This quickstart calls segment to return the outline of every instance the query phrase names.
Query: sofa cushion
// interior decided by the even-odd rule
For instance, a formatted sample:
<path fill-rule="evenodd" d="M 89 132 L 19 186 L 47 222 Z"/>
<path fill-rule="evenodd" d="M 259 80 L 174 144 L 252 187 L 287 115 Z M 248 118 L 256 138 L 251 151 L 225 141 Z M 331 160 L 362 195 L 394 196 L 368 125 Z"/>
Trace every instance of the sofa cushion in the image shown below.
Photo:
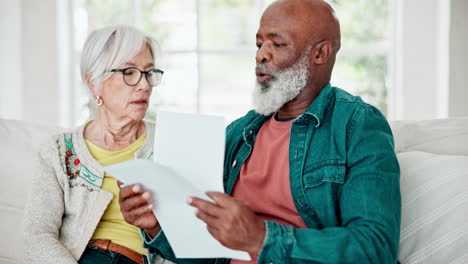
<path fill-rule="evenodd" d="M 5 120 L 0 119 L 0 144 L 1 148 L 0 157 L 0 166 L 2 170 L 0 178 L 2 182 L 0 186 L 0 215 L 2 218 L 2 225 L 0 225 L 0 263 L 16 263 L 17 252 L 20 227 L 23 216 L 23 209 L 29 193 L 31 176 L 34 174 L 34 168 L 37 156 L 37 152 L 40 145 L 49 137 L 54 133 L 59 131 L 58 129 L 21 121 Z"/>
<path fill-rule="evenodd" d="M 432 120 L 412 121 L 394 121 L 390 123 L 395 139 L 395 145 L 397 153 L 408 151 L 421 151 L 439 154 L 456 155 L 468 155 L 468 144 L 464 144 L 468 141 L 468 118 L 463 118 L 437 119 Z"/>
<path fill-rule="evenodd" d="M 406 152 L 398 154 L 401 170 L 402 218 L 399 259 L 402 264 L 411 263 L 468 263 L 468 156 L 460 156 L 440 155 L 423 152 Z"/>

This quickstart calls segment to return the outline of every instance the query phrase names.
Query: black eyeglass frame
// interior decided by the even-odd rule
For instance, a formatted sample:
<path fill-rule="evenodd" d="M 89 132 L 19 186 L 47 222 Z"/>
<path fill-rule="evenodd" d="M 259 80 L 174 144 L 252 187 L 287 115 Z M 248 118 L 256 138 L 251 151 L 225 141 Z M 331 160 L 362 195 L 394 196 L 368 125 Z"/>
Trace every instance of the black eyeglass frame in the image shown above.
<path fill-rule="evenodd" d="M 148 74 L 152 72 L 155 73 L 160 73 L 161 75 L 161 79 L 164 72 L 165 71 L 158 69 L 152 69 L 148 71 L 142 71 L 139 69 L 135 67 L 128 67 L 130 68 L 118 69 L 111 69 L 110 72 L 122 72 L 122 77 L 125 83 L 130 86 L 135 86 L 139 84 L 143 76 L 144 73 L 145 75 L 145 77 L 148 83 L 153 87 L 157 86 L 160 82 L 160 81 L 156 84 L 152 85 L 150 84 L 150 80 L 148 78 Z M 127 82 L 125 79 L 125 72 L 129 70 L 136 70 L 140 72 L 140 77 L 138 81 L 134 84 L 133 85 L 128 83 Z"/>

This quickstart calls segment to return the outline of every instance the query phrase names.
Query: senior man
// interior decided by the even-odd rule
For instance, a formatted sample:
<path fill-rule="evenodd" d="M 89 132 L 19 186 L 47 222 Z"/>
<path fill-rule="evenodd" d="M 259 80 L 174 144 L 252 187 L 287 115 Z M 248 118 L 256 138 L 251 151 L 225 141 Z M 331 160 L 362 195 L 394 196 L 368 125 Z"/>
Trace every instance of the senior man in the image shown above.
<path fill-rule="evenodd" d="M 401 208 L 399 181 L 399 167 L 395 153 L 392 133 L 384 116 L 374 107 L 340 89 L 331 86 L 330 81 L 337 53 L 340 48 L 340 25 L 332 8 L 323 0 L 279 0 L 270 5 L 263 14 L 256 38 L 257 45 L 256 66 L 257 85 L 254 94 L 255 110 L 230 124 L 227 129 L 224 175 L 225 193 L 208 192 L 214 203 L 190 196 L 188 203 L 197 208 L 197 217 L 205 222 L 210 233 L 226 247 L 249 252 L 253 258 L 252 263 L 397 263 Z M 229 263 L 224 259 L 176 259 L 154 215 L 150 213 L 138 213 L 138 207 L 147 206 L 148 198 L 142 197 L 141 186 L 122 188 L 121 201 L 123 214 L 128 216 L 128 222 L 141 228 L 145 239 L 145 246 L 155 253 L 178 263 Z M 245 263 L 238 260 L 230 260 L 234 264 Z"/>

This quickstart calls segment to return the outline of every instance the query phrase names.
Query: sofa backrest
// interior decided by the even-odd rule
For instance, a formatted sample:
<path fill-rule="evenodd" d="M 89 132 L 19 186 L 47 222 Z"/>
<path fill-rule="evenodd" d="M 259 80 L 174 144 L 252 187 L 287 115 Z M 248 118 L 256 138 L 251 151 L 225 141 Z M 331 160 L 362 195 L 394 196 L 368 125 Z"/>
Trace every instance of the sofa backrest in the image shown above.
<path fill-rule="evenodd" d="M 0 119 L 0 169 L 1 167 L 0 178 L 2 182 L 0 186 L 0 216 L 2 220 L 0 227 L 0 263 L 16 263 L 16 259 L 18 255 L 20 227 L 23 219 L 23 209 L 29 194 L 30 182 L 33 174 L 39 146 L 49 137 L 54 133 L 59 131 L 59 129 L 22 121 L 6 120 Z"/>
<path fill-rule="evenodd" d="M 464 143 L 468 141 L 468 118 L 465 117 L 461 118 L 439 119 L 416 121 L 394 121 L 390 122 L 395 139 L 396 152 L 421 151 L 437 154 L 456 155 L 463 155 L 468 156 L 468 144 Z"/>
<path fill-rule="evenodd" d="M 419 121 L 395 121 L 390 123 L 395 137 L 396 149 L 402 170 L 401 180 L 402 184 L 402 200 L 404 207 L 402 211 L 402 238 L 400 252 L 400 260 L 402 264 L 409 263 L 427 263 L 430 259 L 423 258 L 427 251 L 443 258 L 448 254 L 458 258 L 455 263 L 468 263 L 468 233 L 463 233 L 450 229 L 452 221 L 468 221 L 468 214 L 466 208 L 468 195 L 463 188 L 468 185 L 468 179 L 463 174 L 468 164 L 467 159 L 459 156 L 468 156 L 468 124 L 468 118 Z M 4 120 L 0 119 L 0 165 L 2 169 L 0 176 L 0 217 L 2 221 L 0 228 L 0 263 L 15 263 L 21 247 L 18 243 L 23 214 L 23 209 L 27 198 L 38 149 L 45 140 L 60 129 L 22 121 Z M 429 187 L 439 183 L 436 169 L 425 171 L 415 168 L 421 166 L 429 168 L 429 164 L 434 168 L 444 169 L 438 172 L 447 179 L 445 189 L 440 192 Z M 437 237 L 431 237 L 431 234 L 440 234 L 446 232 L 454 233 L 445 242 L 453 244 L 445 247 L 439 246 L 447 244 L 433 243 Z M 428 161 L 444 162 L 444 160 L 450 160 L 441 166 L 436 166 Z M 447 174 L 448 166 L 453 169 Z M 447 155 L 456 155 L 453 157 L 443 157 Z M 457 187 L 450 189 L 451 184 Z M 429 176 L 429 172 L 436 173 Z M 423 153 L 433 153 L 428 155 Z"/>
<path fill-rule="evenodd" d="M 468 118 L 429 120 L 421 121 L 402 121 L 390 122 L 395 138 L 395 144 L 401 171 L 402 220 L 400 237 L 399 260 L 402 264 L 425 263 L 450 263 L 457 264 L 468 263 L 468 143 Z"/>

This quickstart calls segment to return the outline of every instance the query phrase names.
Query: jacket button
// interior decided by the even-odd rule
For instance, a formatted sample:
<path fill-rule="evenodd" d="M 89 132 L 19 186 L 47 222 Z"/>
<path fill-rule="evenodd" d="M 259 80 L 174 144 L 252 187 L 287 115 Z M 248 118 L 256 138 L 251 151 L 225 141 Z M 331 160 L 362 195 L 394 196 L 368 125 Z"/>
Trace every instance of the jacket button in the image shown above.
<path fill-rule="evenodd" d="M 237 164 L 237 160 L 234 160 L 232 164 L 232 168 L 235 168 Z"/>
<path fill-rule="evenodd" d="M 253 134 L 253 130 L 250 130 L 249 133 L 252 134 Z"/>

